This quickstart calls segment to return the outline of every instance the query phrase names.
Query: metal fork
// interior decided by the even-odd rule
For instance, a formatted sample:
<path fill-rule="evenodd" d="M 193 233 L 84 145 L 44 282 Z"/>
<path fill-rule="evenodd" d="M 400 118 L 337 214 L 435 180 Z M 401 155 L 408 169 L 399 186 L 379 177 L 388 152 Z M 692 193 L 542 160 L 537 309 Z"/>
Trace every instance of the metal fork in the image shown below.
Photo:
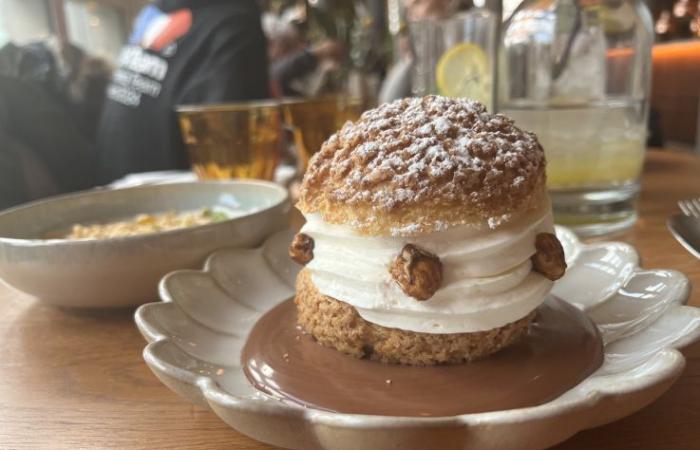
<path fill-rule="evenodd" d="M 684 215 L 678 214 L 674 215 L 668 219 L 667 226 L 672 234 L 684 248 L 697 258 L 700 259 L 700 198 L 682 200 L 677 203 Z"/>
<path fill-rule="evenodd" d="M 691 199 L 687 199 L 678 201 L 678 205 L 682 212 L 687 216 L 693 217 L 700 218 L 700 198 L 693 198 Z"/>

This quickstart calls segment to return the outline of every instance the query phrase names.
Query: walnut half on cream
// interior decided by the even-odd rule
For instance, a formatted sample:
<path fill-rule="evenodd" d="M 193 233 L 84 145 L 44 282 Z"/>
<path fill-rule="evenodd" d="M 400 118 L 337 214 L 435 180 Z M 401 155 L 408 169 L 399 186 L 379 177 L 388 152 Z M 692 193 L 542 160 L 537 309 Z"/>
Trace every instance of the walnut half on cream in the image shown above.
<path fill-rule="evenodd" d="M 288 252 L 291 259 L 300 264 L 305 265 L 313 259 L 314 239 L 303 233 L 297 233 L 289 247 Z"/>
<path fill-rule="evenodd" d="M 533 265 L 533 269 L 550 280 L 554 281 L 560 278 L 564 275 L 567 266 L 565 260 L 563 248 L 556 235 L 549 233 L 539 233 L 536 237 L 535 246 L 536 252 L 531 258 Z"/>
<path fill-rule="evenodd" d="M 442 282 L 442 264 L 437 256 L 418 247 L 411 244 L 406 244 L 403 248 L 401 252 L 392 263 L 389 269 L 393 278 L 402 289 L 404 293 L 420 301 L 429 300 L 439 288 Z"/>

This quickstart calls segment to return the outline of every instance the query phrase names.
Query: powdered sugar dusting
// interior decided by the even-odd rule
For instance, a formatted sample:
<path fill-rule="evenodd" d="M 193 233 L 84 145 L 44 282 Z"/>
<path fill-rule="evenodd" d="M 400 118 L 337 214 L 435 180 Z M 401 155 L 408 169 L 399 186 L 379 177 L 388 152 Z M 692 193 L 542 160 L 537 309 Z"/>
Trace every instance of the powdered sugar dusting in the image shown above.
<path fill-rule="evenodd" d="M 506 116 L 489 114 L 481 103 L 463 99 L 431 96 L 399 100 L 365 112 L 355 124 L 349 122 L 325 143 L 320 152 L 312 159 L 302 187 L 302 201 L 313 206 L 321 197 L 325 203 L 369 206 L 378 213 L 418 204 L 438 205 L 459 204 L 478 210 L 491 210 L 490 218 L 506 213 L 516 199 L 534 190 L 544 169 L 543 151 L 534 135 L 520 130 Z M 502 211 L 494 211 L 494 202 L 502 205 Z"/>

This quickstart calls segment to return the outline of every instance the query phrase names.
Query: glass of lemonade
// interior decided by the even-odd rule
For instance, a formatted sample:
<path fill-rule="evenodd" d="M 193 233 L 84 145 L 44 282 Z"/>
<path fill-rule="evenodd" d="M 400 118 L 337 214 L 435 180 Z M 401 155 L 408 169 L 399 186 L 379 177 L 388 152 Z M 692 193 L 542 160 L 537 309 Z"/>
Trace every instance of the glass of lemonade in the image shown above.
<path fill-rule="evenodd" d="M 642 2 L 637 0 L 526 0 L 506 23 L 502 37 L 498 99 L 499 112 L 509 116 L 522 128 L 536 133 L 546 153 L 548 183 L 557 222 L 571 227 L 580 235 L 597 235 L 621 231 L 633 225 L 637 219 L 636 204 L 645 151 L 653 36 L 650 14 Z"/>
<path fill-rule="evenodd" d="M 443 19 L 426 19 L 409 22 L 409 27 L 414 61 L 411 79 L 411 93 L 415 96 L 437 94 L 452 97 L 463 97 L 481 101 L 489 110 L 493 110 L 493 82 L 496 62 L 495 57 L 495 48 L 497 43 L 498 17 L 490 11 L 482 8 L 474 8 Z"/>

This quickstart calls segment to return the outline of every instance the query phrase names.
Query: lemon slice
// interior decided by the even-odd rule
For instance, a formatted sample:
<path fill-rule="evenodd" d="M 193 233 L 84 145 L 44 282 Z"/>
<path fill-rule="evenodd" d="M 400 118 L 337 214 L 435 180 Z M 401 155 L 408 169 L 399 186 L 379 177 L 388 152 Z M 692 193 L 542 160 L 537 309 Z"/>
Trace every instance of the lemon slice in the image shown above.
<path fill-rule="evenodd" d="M 471 43 L 461 43 L 447 50 L 440 58 L 436 68 L 436 80 L 438 91 L 441 95 L 452 97 L 464 97 L 480 101 L 488 107 L 491 106 L 492 85 L 489 58 L 484 50 L 478 45 Z"/>

